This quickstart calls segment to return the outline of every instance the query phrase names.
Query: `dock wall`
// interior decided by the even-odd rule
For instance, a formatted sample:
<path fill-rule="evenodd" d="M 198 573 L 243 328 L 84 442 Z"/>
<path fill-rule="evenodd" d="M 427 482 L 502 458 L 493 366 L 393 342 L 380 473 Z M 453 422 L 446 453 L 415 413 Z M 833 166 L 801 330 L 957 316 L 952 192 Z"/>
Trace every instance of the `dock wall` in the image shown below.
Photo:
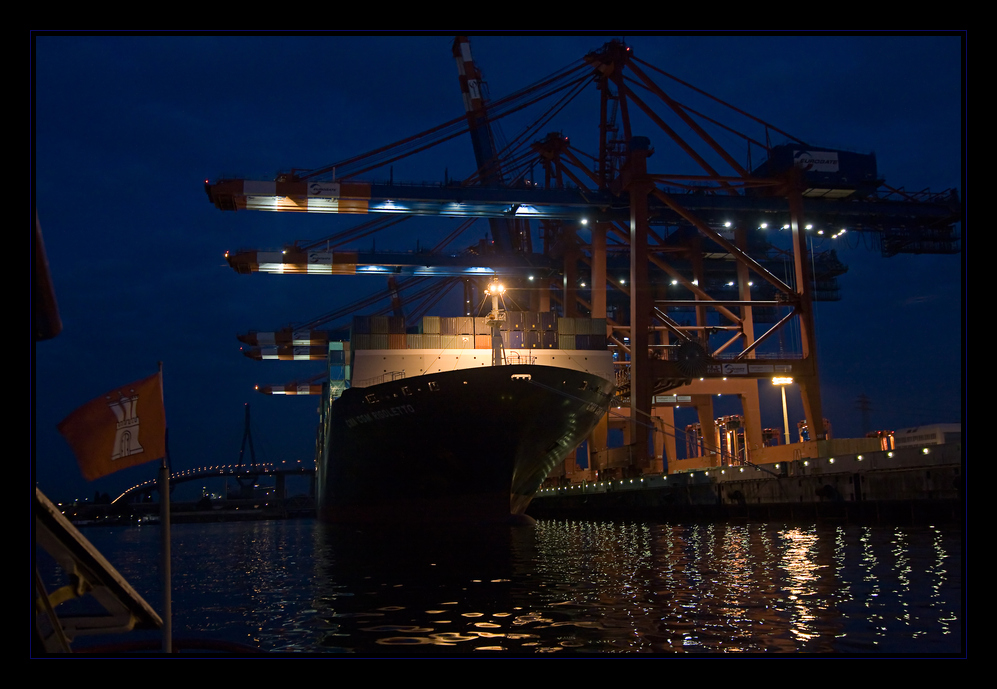
<path fill-rule="evenodd" d="M 536 517 L 577 517 L 581 518 L 630 517 L 665 519 L 707 518 L 822 518 L 888 521 L 960 519 L 963 513 L 964 483 L 962 447 L 959 443 L 887 452 L 880 451 L 810 457 L 763 465 L 715 467 L 599 482 L 592 482 L 547 489 L 538 493 L 527 512 Z"/>

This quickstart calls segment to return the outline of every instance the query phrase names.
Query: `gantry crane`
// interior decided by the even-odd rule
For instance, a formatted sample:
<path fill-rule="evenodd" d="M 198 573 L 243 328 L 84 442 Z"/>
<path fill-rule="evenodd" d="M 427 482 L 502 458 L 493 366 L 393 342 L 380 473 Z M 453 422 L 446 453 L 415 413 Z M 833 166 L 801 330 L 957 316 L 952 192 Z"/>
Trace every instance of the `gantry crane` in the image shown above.
<path fill-rule="evenodd" d="M 812 262 L 807 239 L 823 231 L 866 232 L 878 236 L 884 257 L 901 253 L 954 253 L 960 251 L 961 204 L 955 192 L 907 194 L 878 178 L 874 157 L 811 145 L 714 98 L 722 107 L 746 117 L 764 129 L 764 136 L 749 136 L 685 104 L 649 76 L 652 72 L 684 88 L 706 93 L 638 59 L 629 46 L 615 40 L 536 85 L 485 106 L 467 39 L 458 38 L 453 45 L 465 98 L 465 115 L 392 145 L 316 170 L 279 175 L 273 180 L 224 179 L 204 184 L 209 198 L 219 209 L 354 214 L 392 214 L 489 219 L 497 250 L 482 261 L 495 270 L 510 268 L 514 256 L 557 263 L 562 284 L 553 292 L 547 279 L 536 292 L 540 310 L 550 310 L 552 298 L 566 316 L 580 311 L 609 320 L 609 339 L 628 362 L 620 379 L 630 399 L 632 457 L 638 471 L 652 466 L 647 434 L 638 430 L 638 420 L 651 416 L 653 395 L 682 389 L 695 398 L 721 389 L 738 392 L 744 402 L 749 446 L 761 445 L 756 379 L 789 372 L 800 385 L 808 424 L 818 439 L 824 434 L 815 353 L 812 301 L 836 293 L 834 278 L 845 269 L 831 252 Z M 545 115 L 532 124 L 533 143 L 522 137 L 499 157 L 488 124 L 534 102 L 557 100 L 551 114 L 593 82 L 600 93 L 598 152 L 588 164 L 561 131 L 538 135 L 550 118 Z M 422 150 L 463 133 L 470 133 L 479 170 L 464 182 L 446 181 L 436 186 L 361 181 L 361 176 L 412 151 Z M 634 131 L 631 112 L 640 112 L 701 171 L 695 174 L 651 172 L 647 166 L 655 151 L 650 139 Z M 710 134 L 718 128 L 741 137 L 765 158 L 755 165 L 740 161 Z M 790 322 L 798 324 L 800 355 L 760 359 L 759 352 L 785 332 Z M 293 265 L 329 265 L 349 274 L 359 257 L 332 254 L 327 259 L 295 258 Z M 544 236 L 544 253 L 530 255 L 521 222 L 539 220 Z M 768 237 L 778 231 L 789 241 L 781 256 L 793 266 L 787 277 L 778 275 L 771 266 L 780 251 Z M 765 320 L 775 325 L 756 337 L 756 323 Z M 536 183 L 525 170 L 544 172 L 544 183 Z M 771 145 L 772 132 L 787 138 L 787 144 Z M 701 408 L 700 419 L 712 424 L 711 412 Z M 399 260 L 389 268 L 398 273 L 408 265 Z M 387 258 L 369 256 L 371 266 Z M 692 314 L 691 325 L 676 314 Z M 624 262 L 626 277 L 617 275 Z"/>

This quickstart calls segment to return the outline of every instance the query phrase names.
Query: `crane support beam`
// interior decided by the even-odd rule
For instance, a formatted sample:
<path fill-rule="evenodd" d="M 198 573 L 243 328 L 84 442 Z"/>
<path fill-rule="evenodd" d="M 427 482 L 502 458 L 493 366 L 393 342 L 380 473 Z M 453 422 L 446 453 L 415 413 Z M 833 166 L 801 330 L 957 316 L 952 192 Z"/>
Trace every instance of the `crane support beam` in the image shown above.
<path fill-rule="evenodd" d="M 645 374 L 644 368 L 648 361 L 649 330 L 653 301 L 648 271 L 648 213 L 647 208 L 648 196 L 655 186 L 647 174 L 647 157 L 652 153 L 648 146 L 632 141 L 630 153 L 624 173 L 624 187 L 629 194 L 631 202 L 630 233 L 630 280 L 631 298 L 630 302 L 631 386 L 630 402 L 631 412 L 631 442 L 635 466 L 643 470 L 651 465 L 651 447 L 646 429 L 640 422 L 648 417 L 651 411 L 651 378 Z"/>
<path fill-rule="evenodd" d="M 506 254 L 500 253 L 484 255 L 473 254 L 451 255 L 425 254 L 406 252 L 387 252 L 365 253 L 345 251 L 308 250 L 290 247 L 282 251 L 241 251 L 227 253 L 226 258 L 233 269 L 242 274 L 257 272 L 284 274 L 362 275 L 369 274 L 408 275 L 443 277 L 465 277 L 503 275 L 526 277 L 540 277 L 552 275 L 556 270 L 554 262 L 546 256 L 538 254 Z"/>
<path fill-rule="evenodd" d="M 789 188 L 789 202 L 792 210 L 791 221 L 798 302 L 801 348 L 804 359 L 810 363 L 809 370 L 797 379 L 808 424 L 817 439 L 822 440 L 826 438 L 826 431 L 824 427 L 816 353 L 816 337 L 811 290 L 811 267 L 808 259 L 806 241 L 803 230 L 803 203 L 800 191 L 802 185 L 801 174 L 795 169 Z"/>
<path fill-rule="evenodd" d="M 704 370 L 691 377 L 683 367 L 682 362 L 660 359 L 653 359 L 646 362 L 647 374 L 653 379 L 667 380 L 693 377 L 706 379 L 719 378 L 756 379 L 769 379 L 775 376 L 789 376 L 795 379 L 810 374 L 810 362 L 803 359 L 757 359 L 738 361 L 711 358 L 706 360 Z"/>
<path fill-rule="evenodd" d="M 329 331 L 317 330 L 298 330 L 286 329 L 279 331 L 251 331 L 245 335 L 238 336 L 239 341 L 250 346 L 258 347 L 291 346 L 307 346 L 326 347 L 329 342 Z"/>
<path fill-rule="evenodd" d="M 328 346 L 299 346 L 277 345 L 244 349 L 243 354 L 248 358 L 258 360 L 317 361 L 325 361 L 329 350 Z"/>
<path fill-rule="evenodd" d="M 504 179 L 500 160 L 496 152 L 496 148 L 487 110 L 486 102 L 481 87 L 484 80 L 472 57 L 468 37 L 459 35 L 453 43 L 452 52 L 457 64 L 460 85 L 476 162 L 478 166 L 476 177 L 487 185 L 504 185 Z M 516 249 L 514 237 L 515 229 L 511 219 L 493 217 L 488 220 L 497 248 L 503 253 L 509 253 Z"/>
<path fill-rule="evenodd" d="M 280 385 L 262 386 L 258 388 L 259 393 L 270 395 L 322 395 L 322 384 L 302 385 L 287 384 L 289 385 Z"/>
<path fill-rule="evenodd" d="M 579 220 L 585 218 L 592 222 L 630 222 L 629 198 L 604 190 L 589 190 L 578 188 L 465 187 L 460 185 L 378 184 L 363 182 L 290 182 L 229 179 L 204 184 L 210 201 L 219 209 L 352 214 L 385 213 L 458 217 L 493 217 Z M 809 222 L 830 227 L 847 225 L 849 231 L 893 232 L 908 233 L 960 222 L 962 210 L 959 202 L 915 202 L 877 199 L 851 200 L 808 199 L 806 203 L 806 214 Z M 784 224 L 789 222 L 790 207 L 785 197 L 726 195 L 669 189 L 666 195 L 680 207 L 693 213 L 712 227 L 721 228 L 735 213 Z M 648 220 L 651 225 L 685 223 L 686 219 L 659 197 L 648 199 Z"/>

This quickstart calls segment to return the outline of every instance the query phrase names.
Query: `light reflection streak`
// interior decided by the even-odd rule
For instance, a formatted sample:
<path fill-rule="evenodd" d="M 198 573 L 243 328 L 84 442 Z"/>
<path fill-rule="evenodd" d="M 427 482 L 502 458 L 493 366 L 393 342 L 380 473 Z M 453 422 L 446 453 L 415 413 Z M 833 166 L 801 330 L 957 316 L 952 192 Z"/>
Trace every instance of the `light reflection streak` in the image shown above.
<path fill-rule="evenodd" d="M 822 567 L 816 561 L 818 538 L 815 530 L 805 531 L 799 529 L 783 530 L 779 535 L 785 542 L 783 554 L 780 565 L 790 577 L 785 591 L 790 602 L 792 626 L 789 631 L 798 639 L 805 642 L 816 637 L 818 633 L 813 624 L 817 611 L 813 599 L 817 592 L 816 582 L 818 570 Z"/>
<path fill-rule="evenodd" d="M 193 524 L 176 529 L 174 541 L 175 604 L 181 612 L 174 629 L 189 629 L 274 650 L 388 653 L 437 649 L 458 652 L 501 647 L 512 653 L 805 653 L 950 652 L 960 644 L 960 535 L 952 529 L 746 524 L 668 524 L 564 521 L 543 521 L 505 544 L 507 556 L 491 545 L 465 558 L 463 548 L 420 543 L 406 551 L 399 546 L 372 548 L 366 538 L 352 548 L 314 536 L 314 554 L 300 543 L 313 538 L 312 526 L 290 521 L 213 525 L 214 532 Z M 156 537 L 135 528 L 117 534 L 123 553 L 112 562 L 140 591 L 155 590 Z M 150 540 L 148 553 L 138 545 Z"/>

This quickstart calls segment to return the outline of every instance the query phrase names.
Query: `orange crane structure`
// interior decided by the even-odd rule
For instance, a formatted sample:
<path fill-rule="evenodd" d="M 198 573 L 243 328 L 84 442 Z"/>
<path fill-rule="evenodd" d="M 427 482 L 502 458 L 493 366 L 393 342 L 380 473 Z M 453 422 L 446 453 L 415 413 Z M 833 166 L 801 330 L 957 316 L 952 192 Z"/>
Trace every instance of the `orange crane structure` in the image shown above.
<path fill-rule="evenodd" d="M 721 392 L 742 398 L 748 448 L 762 446 L 757 380 L 789 375 L 798 383 L 807 422 L 815 438 L 824 438 L 813 309 L 814 299 L 837 299 L 836 277 L 846 270 L 832 252 L 811 253 L 807 240 L 820 232 L 862 232 L 877 236 L 884 257 L 901 253 L 959 253 L 962 204 L 955 192 L 908 194 L 889 186 L 879 177 L 874 156 L 811 145 L 643 61 L 623 42 L 611 41 L 568 67 L 508 97 L 486 102 L 467 38 L 459 37 L 453 45 L 465 108 L 464 116 L 371 152 L 318 169 L 278 175 L 272 180 L 222 179 L 204 183 L 209 200 L 220 210 L 239 210 L 488 219 L 494 250 L 474 256 L 473 264 L 451 263 L 447 279 L 474 283 L 474 268 L 513 273 L 530 292 L 532 309 L 607 319 L 607 338 L 618 354 L 618 385 L 630 411 L 627 453 L 593 453 L 597 467 L 622 475 L 661 470 L 661 459 L 646 428 L 653 420 L 673 426 L 673 406 L 680 395 L 697 408 L 704 435 L 713 427 L 712 396 Z M 466 179 L 433 185 L 365 182 L 362 176 L 391 162 L 463 134 L 471 135 L 478 170 Z M 305 246 L 288 254 L 233 254 L 229 262 L 242 273 L 273 265 L 293 266 L 272 272 L 349 275 L 385 260 L 386 272 L 403 272 L 403 263 Z M 573 147 L 566 133 L 551 130 L 551 120 L 581 93 L 593 87 L 598 91 L 599 150 L 590 154 Z M 499 147 L 491 126 L 511 114 L 539 104 L 547 108 L 509 144 Z M 636 132 L 637 116 L 684 159 L 671 171 L 652 168 L 655 149 L 645 129 Z M 761 132 L 751 135 L 682 101 L 679 92 L 694 96 Z M 747 148 L 747 160 L 718 144 L 718 133 L 739 138 Z M 538 224 L 544 248 L 533 252 L 531 223 Z M 303 340 L 281 341 L 272 334 L 273 346 L 304 347 Z M 425 267 L 447 265 L 447 260 L 419 257 Z M 795 339 L 795 352 L 774 344 Z M 661 452 L 674 458 L 674 437 Z M 772 134 L 785 138 L 788 143 L 772 145 Z M 549 271 L 531 281 L 536 266 Z M 774 268 L 790 263 L 788 274 Z"/>

